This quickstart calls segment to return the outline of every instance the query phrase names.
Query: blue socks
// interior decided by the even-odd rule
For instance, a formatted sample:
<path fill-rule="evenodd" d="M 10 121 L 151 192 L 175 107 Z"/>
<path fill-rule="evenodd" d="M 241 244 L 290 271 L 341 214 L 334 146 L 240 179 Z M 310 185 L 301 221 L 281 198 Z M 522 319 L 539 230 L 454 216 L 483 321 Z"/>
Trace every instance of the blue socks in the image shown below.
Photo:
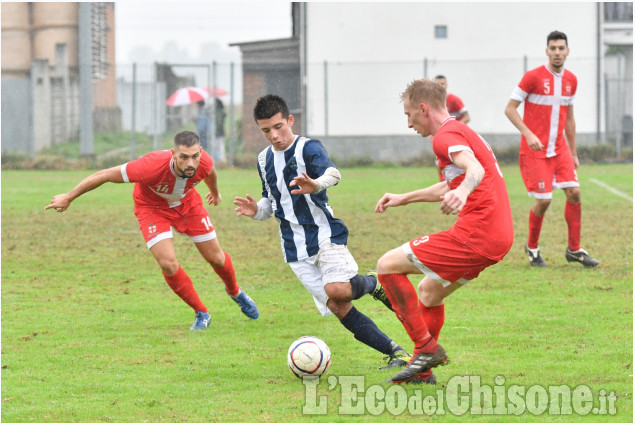
<path fill-rule="evenodd" d="M 356 300 L 369 293 L 373 292 L 377 286 L 377 281 L 375 277 L 369 275 L 363 276 L 358 274 L 351 278 L 350 281 L 352 292 L 352 300 Z"/>
<path fill-rule="evenodd" d="M 349 312 L 341 321 L 342 325 L 351 332 L 357 340 L 384 354 L 390 355 L 393 351 L 392 344 L 392 340 L 382 332 L 379 329 L 371 319 L 360 312 L 353 306 Z"/>

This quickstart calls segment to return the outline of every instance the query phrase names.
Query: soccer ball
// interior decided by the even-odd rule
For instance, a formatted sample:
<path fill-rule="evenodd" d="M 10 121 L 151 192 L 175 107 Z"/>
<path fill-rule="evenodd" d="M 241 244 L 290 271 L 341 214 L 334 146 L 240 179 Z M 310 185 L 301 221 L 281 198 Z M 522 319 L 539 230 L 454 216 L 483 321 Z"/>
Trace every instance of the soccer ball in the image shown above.
<path fill-rule="evenodd" d="M 331 353 L 329 348 L 323 340 L 313 336 L 303 336 L 293 342 L 289 348 L 287 356 L 287 363 L 292 373 L 300 379 L 316 379 L 326 372 L 330 364 L 331 358 Z"/>

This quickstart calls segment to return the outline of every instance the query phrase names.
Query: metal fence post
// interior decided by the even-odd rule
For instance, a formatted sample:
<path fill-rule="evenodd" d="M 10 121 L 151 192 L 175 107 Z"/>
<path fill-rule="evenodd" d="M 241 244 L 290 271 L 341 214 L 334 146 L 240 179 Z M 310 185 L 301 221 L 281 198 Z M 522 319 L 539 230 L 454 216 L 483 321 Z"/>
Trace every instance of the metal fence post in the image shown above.
<path fill-rule="evenodd" d="M 154 61 L 153 68 L 153 73 L 151 87 L 151 111 L 152 121 L 153 145 L 153 150 L 158 150 L 158 96 L 157 92 L 158 88 L 158 63 Z"/>
<path fill-rule="evenodd" d="M 617 57 L 617 109 L 616 126 L 615 124 L 616 132 L 616 154 L 618 159 L 621 153 L 622 137 L 622 131 L 621 126 L 623 111 L 623 79 L 622 72 L 623 58 L 620 53 Z"/>
<path fill-rule="evenodd" d="M 232 61 L 230 64 L 230 85 L 229 90 L 230 96 L 229 119 L 229 166 L 233 166 L 234 162 L 236 143 L 234 137 L 234 64 Z"/>
<path fill-rule="evenodd" d="M 605 72 L 604 77 L 604 87 L 605 85 L 604 96 L 605 100 L 604 103 L 604 107 L 605 129 L 605 134 L 606 141 L 607 145 L 611 136 L 610 132 L 609 119 L 609 97 L 610 99 L 609 90 L 610 90 L 609 83 L 609 79 L 607 74 Z"/>
<path fill-rule="evenodd" d="M 92 4 L 83 2 L 79 4 L 78 40 L 79 44 L 79 81 L 80 91 L 79 95 L 80 107 L 80 156 L 90 156 L 94 155 L 93 136 L 93 94 L 92 45 L 91 21 L 92 9 Z"/>
<path fill-rule="evenodd" d="M 325 138 L 328 137 L 329 122 L 328 121 L 329 116 L 328 101 L 328 63 L 325 59 L 323 66 L 324 78 L 324 132 Z"/>
<path fill-rule="evenodd" d="M 130 154 L 130 159 L 134 160 L 136 155 L 135 151 L 136 147 L 136 63 L 133 63 L 132 74 L 132 85 L 131 108 L 131 128 L 130 137 L 131 141 Z"/>

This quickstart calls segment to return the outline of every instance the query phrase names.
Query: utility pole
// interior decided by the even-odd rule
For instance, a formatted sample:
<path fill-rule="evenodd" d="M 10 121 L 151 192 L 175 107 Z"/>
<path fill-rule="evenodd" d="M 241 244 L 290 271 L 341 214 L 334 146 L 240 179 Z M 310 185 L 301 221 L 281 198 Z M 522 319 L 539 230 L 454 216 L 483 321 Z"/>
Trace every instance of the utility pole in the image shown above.
<path fill-rule="evenodd" d="M 80 156 L 94 156 L 93 135 L 93 81 L 92 58 L 92 29 L 91 25 L 92 3 L 88 2 L 80 2 L 78 15 L 79 21 L 78 25 L 79 39 L 79 53 L 78 57 L 79 61 L 79 87 L 80 91 L 79 95 L 80 111 Z"/>

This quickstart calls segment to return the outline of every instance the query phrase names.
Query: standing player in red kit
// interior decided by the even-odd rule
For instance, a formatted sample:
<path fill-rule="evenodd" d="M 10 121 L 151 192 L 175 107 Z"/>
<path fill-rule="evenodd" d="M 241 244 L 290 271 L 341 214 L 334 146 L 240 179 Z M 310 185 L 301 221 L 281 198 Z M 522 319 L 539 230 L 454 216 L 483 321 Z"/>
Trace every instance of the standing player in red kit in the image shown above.
<path fill-rule="evenodd" d="M 548 64 L 528 71 L 514 90 L 505 110 L 505 114 L 522 134 L 519 159 L 520 171 L 529 195 L 535 198 L 529 214 L 529 235 L 525 250 L 532 266 L 547 266 L 541 255 L 538 244 L 544 216 L 551 202 L 553 188 L 565 190 L 566 202 L 564 215 L 568 226 L 568 247 L 565 253 L 567 262 L 578 262 L 587 267 L 596 267 L 600 261 L 590 257 L 586 251 L 580 247 L 581 219 L 581 195 L 576 170 L 579 165 L 577 154 L 575 133 L 576 127 L 573 108 L 577 86 L 577 77 L 563 67 L 569 52 L 567 36 L 560 31 L 553 31 L 548 35 L 546 53 L 548 57 Z M 519 115 L 517 107 L 524 101 L 524 118 Z"/>
<path fill-rule="evenodd" d="M 505 181 L 490 146 L 477 133 L 448 113 L 445 103 L 445 89 L 435 82 L 423 79 L 412 82 L 401 96 L 404 112 L 408 118 L 408 126 L 423 137 L 434 136 L 432 143 L 437 162 L 445 180 L 423 189 L 403 194 L 386 193 L 377 203 L 375 211 L 382 214 L 390 207 L 402 206 L 414 202 L 440 202 L 440 209 L 445 214 L 459 214 L 456 223 L 448 230 L 418 237 L 384 254 L 379 260 L 377 266 L 378 278 L 388 297 L 396 314 L 414 343 L 414 353 L 406 367 L 390 379 L 395 383 L 414 382 L 436 383 L 436 378 L 430 369 L 448 362 L 445 350 L 437 342 L 445 318 L 444 299 L 455 291 L 477 277 L 482 270 L 502 260 L 511 247 L 513 240 L 513 228 L 511 212 Z M 425 274 L 416 291 L 408 278 L 408 274 Z"/>
<path fill-rule="evenodd" d="M 207 308 L 201 301 L 190 278 L 177 261 L 173 241 L 172 228 L 189 236 L 201 254 L 223 281 L 228 294 L 240 307 L 243 313 L 253 320 L 260 314 L 253 300 L 238 286 L 230 255 L 222 250 L 209 216 L 195 187 L 202 180 L 210 190 L 206 197 L 207 203 L 216 205 L 222 200 L 217 186 L 217 174 L 211 156 L 201 148 L 198 135 L 190 131 L 184 131 L 175 135 L 173 149 L 152 152 L 136 160 L 117 166 L 99 171 L 86 178 L 68 193 L 54 196 L 51 203 L 44 208 L 64 212 L 75 198 L 108 182 L 119 183 L 135 182 L 133 193 L 134 211 L 148 248 L 157 261 L 170 288 L 195 311 L 195 321 L 190 330 L 206 330 L 211 318 Z"/>
<path fill-rule="evenodd" d="M 457 120 L 467 124 L 471 119 L 467 109 L 463 102 L 457 95 L 447 92 L 447 78 L 443 75 L 437 75 L 434 79 L 435 82 L 443 86 L 444 89 L 446 89 L 446 104 L 448 111 L 450 115 L 456 117 Z"/>

